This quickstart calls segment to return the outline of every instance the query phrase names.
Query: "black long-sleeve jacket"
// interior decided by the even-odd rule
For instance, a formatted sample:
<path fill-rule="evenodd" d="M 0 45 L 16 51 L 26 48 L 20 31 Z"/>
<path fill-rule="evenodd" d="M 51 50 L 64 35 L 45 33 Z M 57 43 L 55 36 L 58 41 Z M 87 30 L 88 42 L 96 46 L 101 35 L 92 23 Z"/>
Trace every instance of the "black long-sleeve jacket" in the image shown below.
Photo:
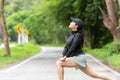
<path fill-rule="evenodd" d="M 67 40 L 66 46 L 65 46 L 63 51 L 62 54 L 64 56 L 69 57 L 76 56 L 80 54 L 85 54 L 81 52 L 83 51 L 82 50 L 81 45 L 83 40 L 83 36 L 78 32 L 77 31 L 75 32 L 76 31 L 72 32 L 72 33 Z"/>

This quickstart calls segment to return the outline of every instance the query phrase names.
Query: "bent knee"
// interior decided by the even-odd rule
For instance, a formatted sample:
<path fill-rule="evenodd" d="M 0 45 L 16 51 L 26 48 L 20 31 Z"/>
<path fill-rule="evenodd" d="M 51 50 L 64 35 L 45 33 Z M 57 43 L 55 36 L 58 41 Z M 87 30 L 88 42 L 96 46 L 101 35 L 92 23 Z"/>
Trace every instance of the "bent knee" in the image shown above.
<path fill-rule="evenodd" d="M 62 66 L 62 61 L 58 60 L 56 62 L 56 66 Z"/>

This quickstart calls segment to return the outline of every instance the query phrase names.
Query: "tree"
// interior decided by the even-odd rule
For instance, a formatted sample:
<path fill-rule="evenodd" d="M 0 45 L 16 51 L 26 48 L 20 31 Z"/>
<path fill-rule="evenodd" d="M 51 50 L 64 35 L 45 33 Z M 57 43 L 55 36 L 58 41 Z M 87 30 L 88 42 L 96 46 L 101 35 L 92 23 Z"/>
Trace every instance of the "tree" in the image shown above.
<path fill-rule="evenodd" d="M 4 0 L 0 0 L 0 26 L 1 26 L 3 31 L 1 32 L 3 32 L 3 36 L 5 48 L 5 56 L 10 56 L 10 50 L 9 45 L 8 34 L 6 29 L 6 25 L 4 15 Z"/>
<path fill-rule="evenodd" d="M 68 29 L 69 22 L 71 21 L 70 18 L 71 16 L 76 18 L 80 18 L 82 19 L 84 23 L 85 37 L 85 45 L 91 47 L 100 47 L 107 43 L 111 42 L 112 40 L 111 36 L 112 36 L 107 28 L 105 28 L 102 22 L 102 20 L 97 17 L 101 15 L 99 8 L 98 10 L 98 5 L 102 3 L 102 7 L 106 8 L 105 5 L 105 1 L 103 0 L 63 0 L 31 0 L 27 0 L 24 2 L 28 1 L 29 2 L 34 1 L 34 3 L 33 5 L 29 4 L 23 6 L 30 6 L 31 8 L 30 13 L 28 9 L 26 13 L 26 7 L 24 11 L 21 6 L 17 5 L 22 2 L 21 0 L 17 1 L 17 4 L 16 6 L 16 0 L 13 0 L 9 1 L 9 0 L 7 1 L 11 3 L 10 4 L 6 3 L 5 7 L 7 22 L 7 27 L 9 35 L 9 36 L 13 36 L 11 40 L 16 40 L 15 34 L 15 29 L 14 29 L 17 24 L 21 23 L 25 28 L 29 29 L 30 33 L 29 37 L 33 40 L 38 43 L 55 43 L 57 44 L 65 42 L 65 40 L 69 34 L 70 30 L 71 29 Z M 14 3 L 10 1 L 15 1 L 15 3 L 17 10 L 13 8 L 13 13 L 10 9 L 10 5 L 11 5 Z M 21 10 L 22 8 L 22 12 Z M 15 38 L 13 38 L 14 36 Z M 39 1 L 41 2 L 38 2 Z M 11 14 L 8 14 L 9 13 Z"/>
<path fill-rule="evenodd" d="M 23 24 L 24 20 L 28 18 L 29 14 L 29 12 L 25 11 L 19 11 L 13 14 L 8 17 L 7 16 L 6 23 L 7 21 L 6 25 L 8 30 L 7 31 L 9 35 L 9 36 L 11 39 L 11 41 L 16 41 L 17 37 L 16 29 L 16 25 L 21 24 L 24 28 L 25 26 Z M 25 24 L 26 24 L 26 23 L 25 22 Z"/>
<path fill-rule="evenodd" d="M 114 41 L 119 41 L 120 39 L 120 33 L 118 29 L 117 30 L 118 24 L 118 19 L 117 8 L 116 1 L 114 0 L 105 0 L 105 2 L 107 7 L 108 17 L 107 15 L 103 9 L 99 6 L 99 8 L 102 14 L 103 18 L 103 22 L 105 26 L 111 33 L 113 37 Z"/>
<path fill-rule="evenodd" d="M 118 0 L 119 8 L 120 6 L 120 0 Z"/>

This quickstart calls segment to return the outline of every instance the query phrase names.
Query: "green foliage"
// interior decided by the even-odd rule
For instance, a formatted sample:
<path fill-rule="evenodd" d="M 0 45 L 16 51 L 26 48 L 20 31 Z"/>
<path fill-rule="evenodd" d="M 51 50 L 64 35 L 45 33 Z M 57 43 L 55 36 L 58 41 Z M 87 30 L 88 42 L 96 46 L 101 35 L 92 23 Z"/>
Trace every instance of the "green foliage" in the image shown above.
<path fill-rule="evenodd" d="M 84 51 L 93 55 L 97 57 L 102 60 L 107 61 L 108 61 L 108 63 L 112 66 L 117 67 L 115 68 L 120 69 L 120 43 L 118 42 L 112 42 L 114 43 L 110 43 L 104 46 L 103 48 L 99 49 L 94 49 L 84 48 Z"/>
<path fill-rule="evenodd" d="M 81 18 L 83 21 L 85 26 L 84 29 L 86 33 L 86 43 L 89 44 L 90 40 L 89 38 L 92 37 L 91 39 L 93 40 L 92 43 L 94 47 L 102 47 L 100 46 L 112 41 L 112 38 L 109 31 L 103 27 L 103 22 L 97 17 L 101 16 L 100 12 L 98 8 L 98 5 L 102 5 L 104 7 L 105 4 L 104 1 L 98 0 L 75 0 L 24 0 L 26 1 L 20 0 L 7 0 L 5 6 L 5 12 L 7 20 L 7 26 L 9 34 L 12 40 L 16 40 L 16 36 L 15 27 L 17 24 L 21 24 L 26 28 L 28 29 L 30 33 L 29 37 L 30 37 L 29 39 L 35 40 L 35 42 L 40 44 L 43 43 L 54 43 L 59 44 L 65 42 L 65 39 L 68 35 L 70 31 L 67 26 L 69 25 L 70 19 L 71 16 L 77 18 Z M 90 35 L 90 30 L 92 35 L 91 37 Z M 107 35 L 104 35 L 105 34 Z"/>
<path fill-rule="evenodd" d="M 115 54 L 119 54 L 120 52 L 120 42 L 113 42 L 109 44 L 104 47 L 109 54 L 111 55 Z"/>
<path fill-rule="evenodd" d="M 108 58 L 109 62 L 112 66 L 118 68 L 116 69 L 120 69 L 120 54 L 113 54 L 115 55 L 111 56 Z"/>
<path fill-rule="evenodd" d="M 11 56 L 7 57 L 2 55 L 4 55 L 4 50 L 2 49 L 0 49 L 0 53 L 1 51 L 0 56 L 0 67 L 2 67 L 8 64 L 21 60 L 31 56 L 39 52 L 40 48 L 39 45 L 32 44 L 28 43 L 30 44 L 19 45 L 15 45 L 17 46 L 11 48 Z"/>
<path fill-rule="evenodd" d="M 94 49 L 84 48 L 84 51 L 93 55 L 98 56 L 96 57 L 101 58 L 102 56 L 102 59 L 105 52 L 104 50 L 98 49 Z"/>
<path fill-rule="evenodd" d="M 120 18 L 120 12 L 120 11 L 118 11 L 118 14 Z M 119 20 L 119 27 L 120 25 L 120 19 Z"/>
<path fill-rule="evenodd" d="M 111 56 L 115 54 L 120 54 L 120 43 L 118 42 L 113 42 L 111 43 L 110 43 L 106 45 L 100 49 L 91 49 L 87 48 L 83 49 L 87 52 L 93 53 L 92 54 L 100 57 L 101 58 L 106 58 Z"/>
<path fill-rule="evenodd" d="M 86 37 L 86 44 L 90 45 L 89 44 L 89 43 L 91 40 L 92 38 L 92 43 L 91 41 L 93 49 L 95 47 L 100 47 L 107 43 L 111 42 L 112 40 L 112 36 L 110 32 L 105 28 L 103 24 L 103 20 L 98 18 L 101 16 L 102 16 L 100 11 L 98 7 L 99 5 L 103 6 L 104 9 L 105 7 L 104 8 L 105 5 L 104 0 L 100 1 L 102 0 L 96 0 L 98 1 L 94 0 L 87 0 L 86 5 L 85 11 L 84 11 L 82 16 L 84 16 L 83 20 L 84 20 L 85 29 Z"/>
<path fill-rule="evenodd" d="M 36 5 L 31 12 L 31 16 L 30 14 L 29 18 L 26 19 L 24 23 L 25 23 L 25 25 L 29 27 L 30 32 L 30 36 L 38 43 L 58 43 L 65 42 L 64 33 L 66 36 L 66 32 L 67 32 L 69 31 L 65 28 L 68 28 L 64 26 L 66 26 L 66 23 L 63 23 L 61 19 L 61 21 L 59 21 L 58 10 L 60 10 L 56 8 L 60 1 L 55 1 L 53 0 L 49 1 L 45 0 L 45 1 L 40 2 L 42 3 L 37 3 Z M 64 16 L 60 14 L 60 16 L 63 16 L 62 19 Z M 45 3 L 47 4 L 44 4 Z"/>
<path fill-rule="evenodd" d="M 17 34 L 16 31 L 16 27 L 18 24 L 22 24 L 23 29 L 24 27 L 23 23 L 25 19 L 29 16 L 29 12 L 23 11 L 17 11 L 19 12 L 15 13 L 7 18 L 6 22 L 8 23 L 6 24 L 7 26 L 8 31 L 9 35 L 10 36 L 12 41 L 15 41 L 16 39 Z"/>
<path fill-rule="evenodd" d="M 5 0 L 5 16 L 7 17 L 19 11 L 24 11 L 22 10 L 29 11 L 30 11 L 32 7 L 34 4 L 34 0 Z M 40 0 L 35 0 L 38 1 Z"/>

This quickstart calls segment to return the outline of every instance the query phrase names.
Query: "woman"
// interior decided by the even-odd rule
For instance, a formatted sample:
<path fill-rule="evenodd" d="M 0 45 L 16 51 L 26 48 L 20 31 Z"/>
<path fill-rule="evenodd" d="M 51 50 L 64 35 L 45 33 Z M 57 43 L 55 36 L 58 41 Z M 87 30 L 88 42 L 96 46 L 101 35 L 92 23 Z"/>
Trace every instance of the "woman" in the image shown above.
<path fill-rule="evenodd" d="M 74 67 L 81 70 L 82 71 L 88 75 L 94 78 L 99 78 L 105 80 L 114 80 L 109 77 L 105 75 L 101 74 L 100 74 L 96 72 L 88 65 L 87 66 L 86 56 L 84 52 L 82 51 L 83 41 L 83 36 L 81 32 L 82 32 L 83 24 L 83 22 L 79 19 L 70 18 L 72 19 L 72 21 L 69 26 L 69 27 L 72 31 L 72 33 L 69 37 L 67 41 L 67 43 L 63 51 L 62 56 L 62 57 L 57 60 L 56 63 L 58 74 L 59 80 L 64 80 L 64 67 Z"/>

